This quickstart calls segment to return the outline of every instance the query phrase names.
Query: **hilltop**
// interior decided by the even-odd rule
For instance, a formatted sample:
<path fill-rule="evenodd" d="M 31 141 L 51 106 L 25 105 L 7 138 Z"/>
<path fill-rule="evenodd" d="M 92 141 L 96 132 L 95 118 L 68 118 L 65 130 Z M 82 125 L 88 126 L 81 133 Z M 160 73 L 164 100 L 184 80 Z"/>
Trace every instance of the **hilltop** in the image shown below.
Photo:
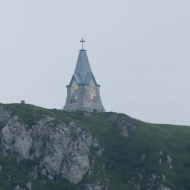
<path fill-rule="evenodd" d="M 131 189 L 142 190 L 153 189 L 157 190 L 161 189 L 170 190 L 186 190 L 190 189 L 190 129 L 188 126 L 181 126 L 146 123 L 123 114 L 111 112 L 97 113 L 91 113 L 78 111 L 74 112 L 67 112 L 62 110 L 50 109 L 46 109 L 32 105 L 24 104 L 0 104 L 0 130 L 1 134 L 0 139 L 0 190 L 50 190 L 54 189 L 59 190 L 116 190 Z"/>

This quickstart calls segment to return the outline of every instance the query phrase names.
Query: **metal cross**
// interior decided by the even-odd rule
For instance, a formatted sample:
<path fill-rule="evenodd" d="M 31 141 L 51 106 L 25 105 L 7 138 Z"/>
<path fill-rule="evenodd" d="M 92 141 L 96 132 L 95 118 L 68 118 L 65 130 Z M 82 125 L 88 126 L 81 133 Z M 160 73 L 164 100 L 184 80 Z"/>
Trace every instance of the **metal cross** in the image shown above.
<path fill-rule="evenodd" d="M 83 41 L 83 37 L 81 41 L 80 41 L 82 44 L 82 50 L 83 48 L 83 44 L 85 41 L 84 39 Z"/>

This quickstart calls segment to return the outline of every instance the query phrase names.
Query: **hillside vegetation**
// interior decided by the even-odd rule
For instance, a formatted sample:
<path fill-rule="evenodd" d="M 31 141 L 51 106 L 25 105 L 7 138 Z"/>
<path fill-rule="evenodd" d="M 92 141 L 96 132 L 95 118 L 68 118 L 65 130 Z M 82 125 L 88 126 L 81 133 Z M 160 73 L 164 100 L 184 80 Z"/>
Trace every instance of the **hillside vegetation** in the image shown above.
<path fill-rule="evenodd" d="M 0 123 L 1 137 L 0 176 L 0 190 L 18 189 L 49 190 L 55 189 L 58 190 L 66 190 L 107 189 L 121 190 L 134 189 L 140 190 L 155 189 L 190 190 L 190 128 L 187 126 L 181 126 L 146 123 L 130 117 L 126 115 L 112 112 L 98 113 L 87 113 L 79 111 L 73 112 L 68 112 L 61 110 L 51 109 L 46 109 L 31 105 L 23 104 L 0 104 L 1 108 L 5 109 L 10 111 L 10 116 L 6 121 L 2 120 Z M 31 156 L 35 150 L 31 149 L 27 158 L 22 157 L 13 151 L 4 150 L 3 143 L 3 131 L 6 125 L 10 125 L 9 120 L 17 115 L 19 123 L 23 124 L 28 131 L 43 117 L 48 116 L 55 119 L 51 122 L 51 126 L 60 126 L 63 122 L 66 126 L 70 126 L 72 121 L 76 125 L 81 127 L 86 134 L 91 134 L 93 139 L 97 140 L 97 145 L 93 146 L 89 145 L 89 163 L 90 167 L 79 182 L 74 183 L 68 177 L 67 179 L 59 176 L 48 177 L 48 173 L 44 174 L 42 169 L 40 169 L 43 158 L 43 155 L 39 156 Z M 73 143 L 79 138 L 80 134 L 73 129 L 70 132 Z"/>

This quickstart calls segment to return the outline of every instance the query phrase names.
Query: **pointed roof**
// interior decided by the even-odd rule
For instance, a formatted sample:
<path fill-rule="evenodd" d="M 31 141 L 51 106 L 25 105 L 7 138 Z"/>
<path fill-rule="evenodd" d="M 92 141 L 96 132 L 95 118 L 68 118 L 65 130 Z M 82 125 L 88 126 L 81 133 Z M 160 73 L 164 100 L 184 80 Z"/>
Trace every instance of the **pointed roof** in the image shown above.
<path fill-rule="evenodd" d="M 87 51 L 83 49 L 79 51 L 79 54 L 75 70 L 75 73 L 80 82 L 85 82 L 85 78 L 87 73 L 92 73 L 88 59 L 86 52 Z"/>
<path fill-rule="evenodd" d="M 73 77 L 75 78 L 78 84 L 90 84 L 91 79 L 93 78 L 93 81 L 94 79 L 96 85 L 99 86 L 100 86 L 96 81 L 94 76 L 91 70 L 87 55 L 86 50 L 82 49 L 79 52 L 79 54 L 75 70 Z M 70 84 L 71 86 L 71 81 Z M 72 79 L 71 80 L 72 82 Z"/>
<path fill-rule="evenodd" d="M 69 85 L 67 86 L 70 86 L 72 82 L 73 78 L 75 78 L 78 84 L 90 84 L 91 79 L 93 79 L 96 85 L 100 87 L 99 83 L 98 85 L 93 74 L 91 70 L 87 54 L 85 49 L 83 49 L 83 43 L 85 42 L 82 37 L 82 40 L 79 42 L 82 42 L 82 48 L 79 52 L 78 58 L 76 66 L 75 71 Z"/>

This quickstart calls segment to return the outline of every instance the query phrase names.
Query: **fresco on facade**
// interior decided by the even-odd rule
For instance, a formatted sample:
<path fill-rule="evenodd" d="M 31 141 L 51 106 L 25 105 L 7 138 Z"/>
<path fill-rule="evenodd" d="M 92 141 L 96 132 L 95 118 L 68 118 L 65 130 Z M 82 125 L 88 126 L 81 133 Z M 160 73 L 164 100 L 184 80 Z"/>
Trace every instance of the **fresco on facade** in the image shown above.
<path fill-rule="evenodd" d="M 96 87 L 93 81 L 94 80 L 91 80 L 88 90 L 88 102 L 94 103 L 98 102 L 96 100 L 97 93 L 96 95 Z"/>
<path fill-rule="evenodd" d="M 73 80 L 70 90 L 70 103 L 77 103 L 78 101 L 78 86 L 75 80 Z"/>

